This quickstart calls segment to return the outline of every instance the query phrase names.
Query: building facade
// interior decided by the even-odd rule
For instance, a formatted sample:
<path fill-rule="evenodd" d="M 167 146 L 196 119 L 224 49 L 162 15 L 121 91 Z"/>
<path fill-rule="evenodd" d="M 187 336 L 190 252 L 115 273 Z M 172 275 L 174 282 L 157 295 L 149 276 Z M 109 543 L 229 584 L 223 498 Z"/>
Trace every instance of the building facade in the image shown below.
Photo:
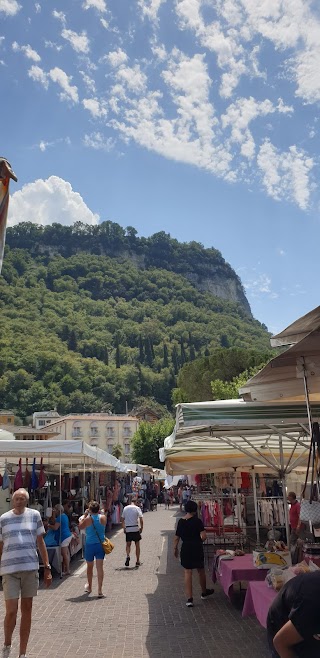
<path fill-rule="evenodd" d="M 98 447 L 112 454 L 116 446 L 119 446 L 121 450 L 120 460 L 127 463 L 131 463 L 131 442 L 134 434 L 138 428 L 139 421 L 137 417 L 126 415 L 113 415 L 101 413 L 95 413 L 91 414 L 71 414 L 52 421 L 48 427 L 58 433 L 57 439 L 68 440 L 76 439 L 84 441 L 90 445 Z"/>
<path fill-rule="evenodd" d="M 10 431 L 14 436 L 16 440 L 40 440 L 57 439 L 57 433 L 52 429 L 44 428 L 40 429 L 36 429 L 30 426 L 19 426 L 12 424 L 0 424 L 0 429 Z"/>
<path fill-rule="evenodd" d="M 33 415 L 33 427 L 37 429 L 38 430 L 42 429 L 52 422 L 60 417 L 59 413 L 55 410 L 51 410 L 49 411 L 35 412 Z"/>
<path fill-rule="evenodd" d="M 0 410 L 0 425 L 14 425 L 14 412 L 5 410 Z"/>

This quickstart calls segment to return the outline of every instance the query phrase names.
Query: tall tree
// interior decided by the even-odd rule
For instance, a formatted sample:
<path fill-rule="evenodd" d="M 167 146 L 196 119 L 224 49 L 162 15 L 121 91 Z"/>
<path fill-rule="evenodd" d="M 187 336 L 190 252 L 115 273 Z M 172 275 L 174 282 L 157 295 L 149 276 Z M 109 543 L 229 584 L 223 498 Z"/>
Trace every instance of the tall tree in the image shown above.
<path fill-rule="evenodd" d="M 185 364 L 187 360 L 184 344 L 183 338 L 181 335 L 180 340 L 180 359 L 181 367 Z"/>
<path fill-rule="evenodd" d="M 179 361 L 178 352 L 176 346 L 174 345 L 172 352 L 172 361 L 174 373 L 177 375 L 179 370 L 180 365 Z"/>
<path fill-rule="evenodd" d="M 144 362 L 144 358 L 145 358 L 143 340 L 141 334 L 139 334 L 139 360 L 140 364 L 143 364 Z"/>
<path fill-rule="evenodd" d="M 68 340 L 68 349 L 72 351 L 77 351 L 77 338 L 75 330 L 72 329 L 70 332 Z"/>
<path fill-rule="evenodd" d="M 115 357 L 116 367 L 118 370 L 121 366 L 121 358 L 120 345 L 118 344 L 117 343 Z"/>
<path fill-rule="evenodd" d="M 149 337 L 148 336 L 145 340 L 145 360 L 146 364 L 150 367 L 152 367 L 153 363 L 153 359 L 151 346 Z"/>
<path fill-rule="evenodd" d="M 168 368 L 169 366 L 168 349 L 168 348 L 165 342 L 163 345 L 163 368 Z"/>

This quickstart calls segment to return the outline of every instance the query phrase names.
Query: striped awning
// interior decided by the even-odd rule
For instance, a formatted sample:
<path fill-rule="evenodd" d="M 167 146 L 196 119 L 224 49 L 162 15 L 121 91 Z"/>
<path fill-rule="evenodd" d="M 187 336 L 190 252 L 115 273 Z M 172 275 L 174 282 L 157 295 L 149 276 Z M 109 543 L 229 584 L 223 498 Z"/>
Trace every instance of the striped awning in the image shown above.
<path fill-rule="evenodd" d="M 269 472 L 288 473 L 306 463 L 310 443 L 306 405 L 291 403 L 257 403 L 240 400 L 223 401 L 181 404 L 177 406 L 175 431 L 165 439 L 164 446 L 160 453 L 160 457 L 166 464 L 166 472 L 172 474 L 208 473 L 223 469 L 262 466 Z M 313 420 L 320 419 L 320 405 L 312 405 Z"/>

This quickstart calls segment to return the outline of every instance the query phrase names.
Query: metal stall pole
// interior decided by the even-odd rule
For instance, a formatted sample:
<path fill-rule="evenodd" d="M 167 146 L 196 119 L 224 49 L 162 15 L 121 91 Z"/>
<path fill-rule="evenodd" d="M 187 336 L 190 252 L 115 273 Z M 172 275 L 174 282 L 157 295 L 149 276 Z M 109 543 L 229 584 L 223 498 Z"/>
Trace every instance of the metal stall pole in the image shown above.
<path fill-rule="evenodd" d="M 281 472 L 280 474 L 281 478 L 283 493 L 284 512 L 285 518 L 286 536 L 287 544 L 290 549 L 290 531 L 289 520 L 288 505 L 286 487 L 286 474 L 284 466 L 284 462 L 283 443 L 282 437 L 280 435 L 279 440 L 280 456 Z"/>
<path fill-rule="evenodd" d="M 83 478 L 82 497 L 82 513 L 84 516 L 85 508 L 85 500 L 84 496 L 85 482 L 85 474 L 86 472 L 85 467 L 86 463 L 85 456 L 84 454 L 83 469 Z M 84 559 L 84 537 L 85 535 L 81 531 L 82 555 L 82 559 Z"/>
<path fill-rule="evenodd" d="M 257 490 L 256 487 L 256 479 L 254 469 L 254 467 L 252 467 L 252 471 L 251 475 L 252 477 L 253 491 L 254 502 L 255 516 L 256 534 L 257 542 L 257 546 L 260 545 L 260 532 L 258 514 Z"/>
<path fill-rule="evenodd" d="M 240 537 L 242 537 L 242 522 L 241 507 L 241 503 L 239 494 L 238 481 L 237 469 L 238 468 L 234 467 L 235 481 L 236 500 L 237 510 L 237 514 L 238 526 L 240 530 Z"/>
<path fill-rule="evenodd" d="M 61 519 L 62 513 L 61 509 L 62 505 L 62 469 L 61 458 L 60 456 L 59 465 L 59 476 L 60 484 L 59 491 L 60 511 L 60 519 L 59 536 L 60 556 L 60 577 L 62 580 L 62 553 L 61 549 L 62 537 L 62 526 Z"/>

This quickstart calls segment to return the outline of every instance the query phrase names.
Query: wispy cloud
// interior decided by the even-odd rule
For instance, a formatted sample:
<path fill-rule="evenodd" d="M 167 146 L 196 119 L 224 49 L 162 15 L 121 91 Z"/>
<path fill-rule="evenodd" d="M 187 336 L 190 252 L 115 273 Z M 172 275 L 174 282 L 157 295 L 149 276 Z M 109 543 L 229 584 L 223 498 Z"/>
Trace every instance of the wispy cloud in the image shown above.
<path fill-rule="evenodd" d="M 33 80 L 36 82 L 40 83 L 45 89 L 48 89 L 49 85 L 48 77 L 46 73 L 39 66 L 35 65 L 33 65 L 28 71 L 28 76 Z"/>
<path fill-rule="evenodd" d="M 107 112 L 106 108 L 103 103 L 102 103 L 98 100 L 95 98 L 91 98 L 89 99 L 83 99 L 82 103 L 83 103 L 84 108 L 89 111 L 94 118 L 100 118 L 106 116 Z"/>
<path fill-rule="evenodd" d="M 68 76 L 60 67 L 56 67 L 50 70 L 49 75 L 52 81 L 56 83 L 61 87 L 62 91 L 60 94 L 60 99 L 63 100 L 71 101 L 78 104 L 79 100 L 78 90 L 76 86 L 71 84 L 72 76 Z"/>
<path fill-rule="evenodd" d="M 115 140 L 111 138 L 106 139 L 104 135 L 100 132 L 94 132 L 90 134 L 85 134 L 83 142 L 86 147 L 91 148 L 95 150 L 99 150 L 109 152 L 113 150 L 115 146 Z"/>
<path fill-rule="evenodd" d="M 12 50 L 15 52 L 19 52 L 19 51 L 23 53 L 27 59 L 29 59 L 35 62 L 41 62 L 41 58 L 40 55 L 29 45 L 30 44 L 21 46 L 16 42 L 16 41 L 12 43 Z"/>
<path fill-rule="evenodd" d="M 80 34 L 66 28 L 62 30 L 61 36 L 68 41 L 75 52 L 79 53 L 88 54 L 90 50 L 89 40 L 84 30 Z"/>
<path fill-rule="evenodd" d="M 97 10 L 102 13 L 106 12 L 107 10 L 107 6 L 105 0 L 85 0 L 83 4 L 83 8 L 86 10 L 93 8 Z"/>
<path fill-rule="evenodd" d="M 0 12 L 2 12 L 7 16 L 14 16 L 20 11 L 21 7 L 21 5 L 16 1 L 18 0 L 0 0 Z"/>

